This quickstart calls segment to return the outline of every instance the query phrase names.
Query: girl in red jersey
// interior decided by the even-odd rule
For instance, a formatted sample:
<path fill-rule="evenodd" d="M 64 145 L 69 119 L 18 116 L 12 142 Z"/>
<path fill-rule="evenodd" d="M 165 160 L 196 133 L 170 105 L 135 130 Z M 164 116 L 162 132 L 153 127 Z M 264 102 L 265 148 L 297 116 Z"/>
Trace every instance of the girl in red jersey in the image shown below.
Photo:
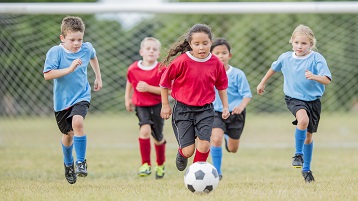
<path fill-rule="evenodd" d="M 138 175 L 142 177 L 147 176 L 151 174 L 151 150 L 150 135 L 153 137 L 157 160 L 156 175 L 156 179 L 163 178 L 165 171 L 164 167 L 165 157 L 165 144 L 166 142 L 163 136 L 163 132 L 164 120 L 160 117 L 161 103 L 161 95 L 160 97 L 161 90 L 159 86 L 160 78 L 165 69 L 159 69 L 160 64 L 157 60 L 160 54 L 160 48 L 161 44 L 160 41 L 152 37 L 146 37 L 141 41 L 140 55 L 142 56 L 142 60 L 134 62 L 133 64 L 129 66 L 127 74 L 127 81 L 125 95 L 125 104 L 127 111 L 133 111 L 133 106 L 135 106 L 135 111 L 138 118 L 140 127 L 139 136 L 139 144 L 142 161 L 142 165 L 139 169 Z"/>
<path fill-rule="evenodd" d="M 168 119 L 172 113 L 168 98 L 169 88 L 171 88 L 171 96 L 176 100 L 173 108 L 172 125 L 179 147 L 176 159 L 176 165 L 178 170 L 183 171 L 187 165 L 187 159 L 195 153 L 193 163 L 200 161 L 206 161 L 208 157 L 210 149 L 210 140 L 214 115 L 213 102 L 215 98 L 214 86 L 218 91 L 223 104 L 223 111 L 222 116 L 225 120 L 229 116 L 228 105 L 228 100 L 226 90 L 228 86 L 228 81 L 225 69 L 223 63 L 215 56 L 210 53 L 210 49 L 212 42 L 212 34 L 209 26 L 202 24 L 196 24 L 184 35 L 180 37 L 177 43 L 169 50 L 168 54 L 163 63 L 167 65 L 172 57 L 182 53 L 170 63 L 160 80 L 162 102 L 161 117 L 164 119 Z M 198 143 L 195 149 L 195 139 Z"/>

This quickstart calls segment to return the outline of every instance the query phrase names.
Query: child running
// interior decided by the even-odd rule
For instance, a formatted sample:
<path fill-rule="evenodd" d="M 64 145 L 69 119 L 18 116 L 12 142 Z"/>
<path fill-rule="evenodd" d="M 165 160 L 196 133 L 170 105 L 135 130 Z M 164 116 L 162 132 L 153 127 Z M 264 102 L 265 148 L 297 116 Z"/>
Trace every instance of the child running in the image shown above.
<path fill-rule="evenodd" d="M 295 154 L 293 157 L 292 166 L 295 168 L 302 168 L 302 175 L 307 183 L 315 181 L 311 169 L 311 165 L 313 150 L 313 133 L 317 131 L 320 118 L 321 108 L 321 104 L 320 99 L 325 90 L 325 86 L 331 82 L 332 77 L 325 59 L 321 54 L 313 50 L 316 44 L 316 40 L 313 31 L 308 27 L 304 25 L 299 25 L 293 32 L 289 42 L 292 44 L 292 51 L 281 54 L 278 60 L 274 61 L 270 68 L 257 87 L 257 94 L 262 95 L 265 91 L 265 86 L 267 82 L 276 72 L 281 71 L 284 77 L 283 89 L 287 106 L 296 119 L 292 123 L 296 125 L 295 134 Z"/>
<path fill-rule="evenodd" d="M 228 87 L 227 92 L 229 105 L 230 117 L 226 119 L 222 119 L 222 103 L 216 89 L 216 95 L 214 103 L 213 102 L 215 113 L 211 138 L 211 151 L 212 161 L 219 174 L 219 180 L 223 179 L 221 167 L 222 161 L 222 139 L 225 138 L 225 145 L 227 152 L 236 153 L 239 147 L 240 138 L 244 128 L 246 115 L 246 108 L 252 97 L 250 87 L 244 72 L 239 69 L 229 65 L 229 61 L 232 57 L 231 51 L 231 47 L 227 40 L 223 38 L 216 38 L 212 44 L 210 49 L 211 53 L 219 58 L 224 65 L 228 79 Z"/>
<path fill-rule="evenodd" d="M 125 104 L 127 111 L 132 112 L 133 110 L 133 104 L 135 107 L 135 111 L 139 121 L 140 130 L 139 131 L 139 143 L 142 165 L 139 169 L 138 175 L 142 177 L 147 176 L 151 174 L 151 141 L 150 136 L 153 137 L 157 160 L 156 173 L 156 179 L 160 179 L 164 177 L 165 171 L 164 163 L 165 161 L 165 146 L 166 142 L 163 135 L 164 120 L 160 117 L 161 106 L 161 90 L 159 86 L 159 83 L 161 76 L 165 69 L 159 69 L 160 64 L 157 60 L 160 54 L 161 43 L 158 39 L 151 37 L 146 37 L 141 42 L 139 54 L 142 56 L 142 60 L 136 61 L 129 66 L 127 74 L 127 81 L 125 95 Z"/>
<path fill-rule="evenodd" d="M 193 163 L 200 161 L 206 161 L 210 151 L 210 139 L 214 117 L 213 102 L 215 98 L 215 93 L 214 86 L 217 89 L 221 100 L 223 104 L 223 111 L 222 116 L 225 120 L 229 116 L 228 103 L 226 89 L 228 86 L 228 81 L 223 63 L 215 56 L 210 53 L 210 49 L 212 42 L 212 34 L 209 26 L 202 24 L 196 24 L 173 45 L 163 63 L 168 64 L 171 57 L 175 56 L 180 53 L 170 64 L 162 76 L 160 81 L 162 101 L 161 118 L 168 119 L 172 113 L 168 98 L 170 87 L 172 91 L 171 96 L 176 100 L 173 107 L 172 126 L 179 146 L 176 161 L 177 170 L 182 171 L 186 168 L 188 158 L 192 156 L 195 152 Z"/>
<path fill-rule="evenodd" d="M 69 16 L 62 19 L 60 40 L 61 44 L 53 47 L 47 52 L 43 71 L 45 80 L 54 80 L 53 93 L 55 116 L 59 130 L 63 133 L 61 142 L 62 147 L 65 171 L 65 177 L 70 184 L 74 184 L 77 180 L 77 176 L 82 177 L 87 177 L 87 171 L 86 152 L 87 138 L 84 129 L 84 120 L 89 108 L 91 97 L 91 88 L 88 81 L 87 74 L 87 67 L 90 62 L 96 77 L 94 84 L 94 91 L 99 91 L 102 87 L 102 82 L 99 64 L 97 59 L 96 52 L 91 43 L 87 42 L 83 42 L 85 25 L 81 18 L 77 17 Z M 75 149 L 76 157 L 76 170 L 74 166 L 73 149 Z"/>

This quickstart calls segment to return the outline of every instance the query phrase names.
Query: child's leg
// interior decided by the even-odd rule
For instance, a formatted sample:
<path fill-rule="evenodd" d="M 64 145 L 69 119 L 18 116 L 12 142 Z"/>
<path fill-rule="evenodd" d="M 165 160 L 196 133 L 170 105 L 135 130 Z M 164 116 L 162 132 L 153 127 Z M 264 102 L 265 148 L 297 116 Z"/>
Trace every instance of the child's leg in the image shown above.
<path fill-rule="evenodd" d="M 306 137 L 307 128 L 309 123 L 309 118 L 307 113 L 305 109 L 300 109 L 296 112 L 297 126 L 296 131 L 295 131 L 296 149 L 296 154 L 303 154 L 303 147 L 304 141 Z"/>
<path fill-rule="evenodd" d="M 296 127 L 295 134 L 295 154 L 299 154 L 302 155 L 303 153 L 303 147 L 306 136 L 307 129 L 306 131 L 306 129 L 302 130 L 301 130 Z"/>
<path fill-rule="evenodd" d="M 206 162 L 209 154 L 210 152 L 210 142 L 205 140 L 200 140 L 198 137 L 197 142 L 197 146 L 194 158 L 193 163 L 198 162 Z"/>
<path fill-rule="evenodd" d="M 155 144 L 156 156 L 156 161 L 158 166 L 160 166 L 164 164 L 165 160 L 165 154 L 166 142 L 164 139 L 163 142 L 160 144 Z"/>
<path fill-rule="evenodd" d="M 224 132 L 222 129 L 218 128 L 213 128 L 210 142 L 211 144 L 211 148 L 210 150 L 212 158 L 212 162 L 214 166 L 217 170 L 219 175 L 222 175 L 221 167 L 222 163 L 222 140 L 224 133 Z"/>
<path fill-rule="evenodd" d="M 149 124 L 145 124 L 140 127 L 139 140 L 139 142 L 140 152 L 142 160 L 142 164 L 143 164 L 147 163 L 150 167 L 151 163 L 151 159 L 150 157 L 151 153 L 151 149 L 150 138 L 151 128 Z"/>
<path fill-rule="evenodd" d="M 64 162 L 66 166 L 70 166 L 73 165 L 74 161 L 73 154 L 72 156 L 73 144 L 73 132 L 68 133 L 70 134 L 63 134 L 62 136 L 61 143 L 62 147 L 63 155 Z"/>
<path fill-rule="evenodd" d="M 86 152 L 87 138 L 84 132 L 84 127 L 83 120 L 84 120 L 82 116 L 78 115 L 74 115 L 72 118 L 72 125 L 74 133 L 74 146 L 76 153 L 76 163 L 80 162 L 84 162 L 86 158 Z"/>
<path fill-rule="evenodd" d="M 302 172 L 303 171 L 305 172 L 310 171 L 310 164 L 312 160 L 313 150 L 313 144 L 312 133 L 307 132 L 307 138 L 304 145 L 304 151 L 303 149 L 304 156 L 304 160 Z"/>

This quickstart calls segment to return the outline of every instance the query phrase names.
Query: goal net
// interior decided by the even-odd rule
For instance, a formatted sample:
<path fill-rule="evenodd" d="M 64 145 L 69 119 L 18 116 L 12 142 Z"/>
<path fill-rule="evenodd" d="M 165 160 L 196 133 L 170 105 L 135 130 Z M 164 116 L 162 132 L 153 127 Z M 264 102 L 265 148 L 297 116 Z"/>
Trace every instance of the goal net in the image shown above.
<path fill-rule="evenodd" d="M 162 43 L 160 62 L 164 57 L 169 47 L 192 26 L 197 23 L 208 24 L 212 29 L 214 37 L 224 37 L 231 43 L 233 57 L 230 61 L 231 65 L 243 70 L 246 75 L 250 85 L 253 97 L 248 107 L 249 113 L 277 113 L 287 111 L 284 99 L 282 74 L 277 74 L 267 83 L 265 96 L 260 97 L 256 93 L 256 86 L 267 71 L 280 54 L 292 49 L 289 39 L 294 28 L 300 24 L 304 24 L 312 28 L 317 39 L 317 50 L 326 58 L 333 77 L 332 83 L 326 87 L 326 91 L 322 99 L 323 105 L 322 110 L 329 112 L 345 112 L 357 110 L 358 100 L 358 11 L 350 8 L 357 8 L 355 3 L 340 10 L 338 5 L 319 10 L 304 10 L 299 6 L 290 6 L 286 8 L 271 6 L 276 4 L 257 4 L 247 8 L 238 4 L 218 4 L 217 10 L 210 4 L 189 4 L 162 5 L 139 5 L 129 8 L 124 5 L 83 4 L 80 11 L 70 10 L 76 6 L 61 4 L 57 6 L 46 4 L 31 4 L 32 7 L 25 7 L 29 4 L 21 4 L 25 6 L 6 10 L 5 4 L 0 4 L 0 78 L 0 117 L 45 116 L 53 114 L 52 88 L 52 81 L 45 81 L 42 73 L 46 52 L 53 46 L 59 44 L 60 26 L 63 16 L 74 15 L 82 17 L 86 25 L 84 41 L 90 41 L 96 49 L 101 68 L 103 83 L 103 89 L 98 92 L 92 92 L 91 113 L 120 113 L 125 111 L 124 96 L 127 68 L 133 62 L 141 59 L 139 52 L 140 41 L 145 37 L 150 36 L 158 38 Z M 89 67 L 88 72 L 91 85 L 93 85 L 94 77 L 93 70 Z"/>

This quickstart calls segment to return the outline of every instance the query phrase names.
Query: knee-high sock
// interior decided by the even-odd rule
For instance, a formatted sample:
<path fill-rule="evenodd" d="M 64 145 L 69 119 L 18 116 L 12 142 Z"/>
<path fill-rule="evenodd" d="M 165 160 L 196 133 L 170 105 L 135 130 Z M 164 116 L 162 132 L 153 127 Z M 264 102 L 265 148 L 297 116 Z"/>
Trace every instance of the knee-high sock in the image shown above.
<path fill-rule="evenodd" d="M 166 142 L 163 142 L 165 143 L 159 145 L 155 144 L 156 156 L 156 161 L 158 166 L 160 166 L 164 164 L 165 160 L 165 152 Z"/>
<path fill-rule="evenodd" d="M 305 130 L 301 130 L 296 127 L 295 134 L 295 146 L 296 150 L 295 151 L 296 154 L 303 154 L 303 149 L 304 141 L 306 137 L 306 132 L 307 132 L 306 128 Z"/>
<path fill-rule="evenodd" d="M 151 165 L 151 158 L 150 160 L 151 149 L 150 138 L 146 139 L 139 138 L 139 142 L 140 152 L 142 160 L 142 164 L 147 163 L 149 164 L 147 165 Z"/>
<path fill-rule="evenodd" d="M 206 162 L 207 159 L 210 152 L 210 149 L 207 153 L 203 153 L 199 151 L 198 150 L 197 148 L 196 151 L 194 158 L 193 163 L 198 162 Z"/>
<path fill-rule="evenodd" d="M 217 170 L 219 175 L 223 174 L 222 173 L 221 169 L 222 159 L 222 147 L 211 146 L 211 151 L 212 161 L 214 166 Z"/>
<path fill-rule="evenodd" d="M 87 139 L 86 135 L 82 136 L 74 136 L 74 146 L 76 153 L 76 163 L 79 162 L 83 162 L 86 158 L 86 151 Z"/>
<path fill-rule="evenodd" d="M 70 166 L 72 165 L 74 161 L 72 153 L 73 147 L 73 143 L 71 146 L 67 147 L 66 146 L 62 144 L 62 141 L 61 143 L 62 147 L 63 155 L 64 162 L 66 166 Z"/>
<path fill-rule="evenodd" d="M 313 140 L 311 144 L 304 144 L 304 151 L 303 149 L 304 154 L 303 159 L 304 159 L 303 168 L 302 170 L 306 172 L 310 170 L 310 164 L 312 160 L 313 150 Z"/>

